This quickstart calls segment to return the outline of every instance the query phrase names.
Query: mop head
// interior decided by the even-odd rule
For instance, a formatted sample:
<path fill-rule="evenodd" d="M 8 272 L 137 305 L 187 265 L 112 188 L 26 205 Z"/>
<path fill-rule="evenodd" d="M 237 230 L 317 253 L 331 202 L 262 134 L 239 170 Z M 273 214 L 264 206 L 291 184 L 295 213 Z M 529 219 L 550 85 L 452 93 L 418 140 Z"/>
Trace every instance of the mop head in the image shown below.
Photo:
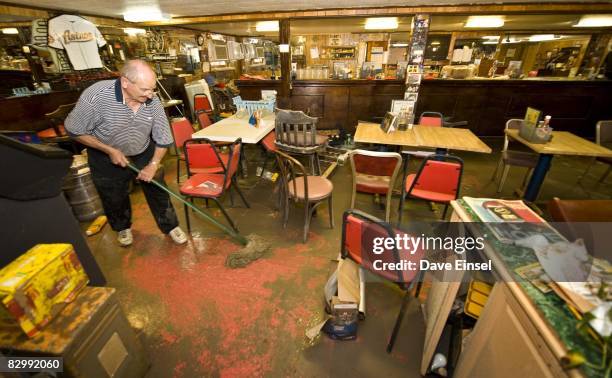
<path fill-rule="evenodd" d="M 270 243 L 260 236 L 255 234 L 251 234 L 246 237 L 248 241 L 247 245 L 242 249 L 227 256 L 225 264 L 227 267 L 234 268 L 242 268 L 263 256 L 270 248 Z"/>

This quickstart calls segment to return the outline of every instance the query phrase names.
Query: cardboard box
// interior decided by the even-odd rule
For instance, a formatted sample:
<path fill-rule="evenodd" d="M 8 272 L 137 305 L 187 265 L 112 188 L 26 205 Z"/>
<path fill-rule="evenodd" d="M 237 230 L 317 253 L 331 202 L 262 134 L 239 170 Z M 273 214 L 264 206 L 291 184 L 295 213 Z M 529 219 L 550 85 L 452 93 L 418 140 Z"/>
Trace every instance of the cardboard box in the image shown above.
<path fill-rule="evenodd" d="M 0 317 L 11 317 L 17 320 L 21 328 L 28 337 L 33 337 L 56 315 L 69 303 L 75 299 L 80 290 L 86 286 L 89 280 L 71 244 L 40 244 L 35 246 L 0 271 L 0 296 L 3 306 L 0 306 Z"/>

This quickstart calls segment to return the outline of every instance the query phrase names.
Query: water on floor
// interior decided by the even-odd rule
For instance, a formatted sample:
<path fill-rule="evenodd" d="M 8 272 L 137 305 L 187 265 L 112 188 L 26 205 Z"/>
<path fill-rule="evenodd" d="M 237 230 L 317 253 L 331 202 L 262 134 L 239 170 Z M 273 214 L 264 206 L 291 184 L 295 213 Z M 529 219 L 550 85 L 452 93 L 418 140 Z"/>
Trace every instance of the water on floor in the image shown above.
<path fill-rule="evenodd" d="M 244 268 L 232 269 L 225 267 L 225 257 L 241 248 L 224 234 L 192 213 L 192 235 L 187 245 L 177 246 L 158 230 L 138 185 L 132 195 L 134 244 L 126 249 L 118 246 L 115 233 L 108 226 L 100 233 L 87 240 L 111 287 L 117 288 L 122 306 L 132 326 L 138 331 L 152 362 L 148 377 L 253 376 L 358 376 L 418 377 L 424 336 L 424 322 L 417 300 L 411 301 L 393 352 L 387 355 L 385 349 L 403 294 L 390 283 L 367 283 L 367 319 L 359 322 L 358 337 L 353 341 L 334 341 L 323 335 L 311 342 L 305 336 L 306 330 L 324 319 L 323 285 L 335 267 L 339 250 L 342 212 L 349 207 L 351 186 L 350 167 L 340 165 L 332 175 L 335 229 L 329 229 L 326 205 L 322 205 L 312 223 L 307 243 L 302 243 L 303 208 L 292 207 L 287 228 L 283 229 L 276 203 L 277 194 L 272 182 L 254 176 L 255 168 L 263 160 L 259 148 L 247 148 L 250 176 L 238 181 L 251 206 L 247 208 L 235 197 L 235 206 L 230 208 L 229 199 L 224 202 L 242 234 L 257 233 L 273 245 L 266 255 Z M 609 199 L 612 194 L 612 177 L 602 184 L 597 180 L 607 167 L 596 165 L 584 179 L 576 183 L 590 160 L 576 157 L 555 157 L 537 203 L 545 211 L 545 202 L 555 196 L 568 199 Z M 461 195 L 514 199 L 514 189 L 520 186 L 525 170 L 512 167 L 502 193 L 496 194 L 497 184 L 490 179 L 499 158 L 498 154 L 457 153 L 466 160 Z M 426 202 L 408 199 L 404 212 L 404 219 L 434 220 L 440 217 L 442 206 L 434 213 Z M 358 194 L 356 207 L 384 219 L 384 209 L 367 194 Z M 165 160 L 166 180 L 172 190 L 177 190 L 174 156 Z M 183 205 L 173 199 L 182 226 L 185 230 Z M 501 139 L 484 140 L 497 152 L 501 146 Z M 220 211 L 211 204 L 210 214 L 225 223 Z M 391 215 L 396 220 L 398 200 L 396 196 Z M 411 162 L 411 172 L 418 168 L 417 162 Z"/>

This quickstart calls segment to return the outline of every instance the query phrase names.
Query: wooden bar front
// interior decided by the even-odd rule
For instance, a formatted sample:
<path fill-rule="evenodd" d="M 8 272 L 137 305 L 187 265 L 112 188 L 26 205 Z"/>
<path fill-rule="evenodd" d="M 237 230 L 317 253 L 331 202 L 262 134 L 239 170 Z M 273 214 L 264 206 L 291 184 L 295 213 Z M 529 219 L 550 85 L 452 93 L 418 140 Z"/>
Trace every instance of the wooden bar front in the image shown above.
<path fill-rule="evenodd" d="M 612 81 L 560 80 L 493 80 L 489 79 L 467 80 L 453 80 L 435 79 L 422 81 L 417 106 L 417 115 L 426 110 L 440 112 L 456 121 L 468 121 L 468 128 L 477 136 L 502 136 L 506 120 L 513 118 L 523 118 L 527 105 L 536 108 L 552 116 L 551 126 L 557 131 L 568 131 L 580 136 L 592 138 L 595 132 L 595 122 L 612 118 Z M 404 94 L 404 82 L 397 80 L 311 80 L 293 82 L 290 98 L 279 98 L 278 107 L 307 111 L 312 116 L 319 117 L 319 129 L 330 129 L 343 127 L 353 134 L 358 120 L 379 122 L 381 117 L 389 110 L 393 99 L 402 99 Z M 272 80 L 254 81 L 241 80 L 236 82 L 244 99 L 252 100 L 261 99 L 261 89 L 275 89 L 280 93 L 281 82 Z"/>

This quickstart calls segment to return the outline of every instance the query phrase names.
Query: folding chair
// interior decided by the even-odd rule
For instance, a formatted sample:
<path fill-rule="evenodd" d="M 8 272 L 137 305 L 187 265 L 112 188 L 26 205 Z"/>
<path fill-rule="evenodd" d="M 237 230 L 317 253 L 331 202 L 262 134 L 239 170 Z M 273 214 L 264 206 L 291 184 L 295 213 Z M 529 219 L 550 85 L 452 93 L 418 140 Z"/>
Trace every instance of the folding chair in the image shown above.
<path fill-rule="evenodd" d="M 419 269 L 411 270 L 385 270 L 375 269 L 376 259 L 382 262 L 395 263 L 403 261 L 409 261 L 416 264 L 416 268 L 420 266 L 419 262 L 423 256 L 423 250 L 401 252 L 395 247 L 391 250 L 385 250 L 380 254 L 374 254 L 374 238 L 391 238 L 395 240 L 396 235 L 402 233 L 393 229 L 390 224 L 366 213 L 353 209 L 348 209 L 343 215 L 342 239 L 341 244 L 341 255 L 343 259 L 348 258 L 359 264 L 362 270 L 366 269 L 378 276 L 395 283 L 405 292 L 394 327 L 387 346 L 387 353 L 391 352 L 403 319 L 410 296 L 410 292 L 416 284 L 415 297 L 418 297 L 421 288 L 422 274 Z M 361 301 L 365 301 L 363 289 Z M 365 313 L 366 307 L 361 307 Z M 360 273 L 360 280 L 364 276 Z M 362 279 L 361 284 L 365 285 Z"/>
<path fill-rule="evenodd" d="M 216 203 L 232 228 L 238 232 L 238 229 L 222 205 L 220 200 L 226 191 L 231 193 L 230 191 L 233 187 L 238 193 L 247 208 L 250 207 L 244 196 L 239 188 L 235 183 L 235 174 L 238 169 L 241 150 L 241 139 L 239 138 L 229 146 L 230 152 L 227 164 L 223 163 L 221 156 L 212 142 L 205 141 L 210 148 L 206 150 L 200 148 L 196 149 L 190 148 L 198 145 L 185 145 L 185 157 L 189 168 L 190 160 L 198 158 L 198 154 L 205 150 L 207 155 L 211 151 L 217 156 L 217 162 L 223 166 L 223 172 L 219 173 L 197 173 L 187 179 L 180 187 L 180 193 L 192 200 L 195 198 L 211 199 Z M 185 215 L 188 231 L 191 231 L 188 206 L 184 204 Z"/>
<path fill-rule="evenodd" d="M 176 119 L 171 122 L 171 130 L 173 135 L 175 147 L 177 155 L 177 166 L 176 168 L 177 176 L 176 180 L 179 184 L 180 174 L 180 162 L 185 160 L 184 152 L 181 149 L 185 142 L 191 138 L 194 131 L 191 123 L 188 119 L 184 118 L 179 118 L 181 119 Z"/>

